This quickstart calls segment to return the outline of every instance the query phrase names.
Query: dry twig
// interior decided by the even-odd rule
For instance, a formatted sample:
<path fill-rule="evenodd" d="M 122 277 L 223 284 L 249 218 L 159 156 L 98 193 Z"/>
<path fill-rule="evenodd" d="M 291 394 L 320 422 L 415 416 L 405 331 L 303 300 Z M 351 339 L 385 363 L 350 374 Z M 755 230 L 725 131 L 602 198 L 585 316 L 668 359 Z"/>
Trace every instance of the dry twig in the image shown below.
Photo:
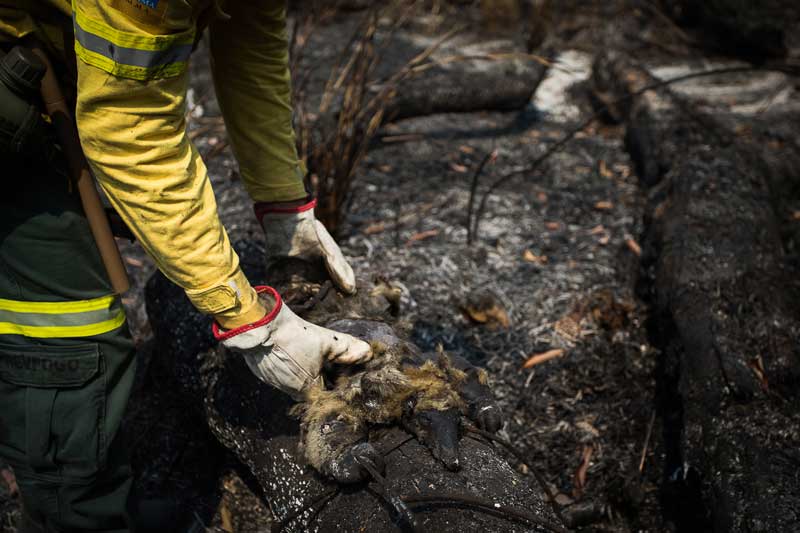
<path fill-rule="evenodd" d="M 340 227 L 345 213 L 353 198 L 352 184 L 354 173 L 383 121 L 385 111 L 400 82 L 415 74 L 415 68 L 424 63 L 447 40 L 457 33 L 458 29 L 448 32 L 381 84 L 376 94 L 368 89 L 376 84 L 372 74 L 380 58 L 380 53 L 388 44 L 386 38 L 381 48 L 376 48 L 375 41 L 379 21 L 382 17 L 392 21 L 388 31 L 389 40 L 394 33 L 409 17 L 410 7 L 394 2 L 386 6 L 376 8 L 367 13 L 332 70 L 325 87 L 318 113 L 313 116 L 306 112 L 305 94 L 303 86 L 308 77 L 294 84 L 295 104 L 298 110 L 297 131 L 299 154 L 308 167 L 312 187 L 318 198 L 318 216 L 333 233 Z M 303 40 L 291 44 L 295 54 L 300 55 L 308 40 L 310 30 L 301 33 L 298 29 L 293 35 L 304 35 Z M 334 101 L 338 103 L 335 115 L 331 110 Z M 300 69 L 295 69 L 293 76 L 298 77 Z"/>
<path fill-rule="evenodd" d="M 638 471 L 640 475 L 643 474 L 643 471 L 651 437 L 654 424 L 656 417 L 656 413 L 655 409 L 653 409 L 648 425 L 640 459 Z"/>
<path fill-rule="evenodd" d="M 473 240 L 473 229 L 471 225 L 472 216 L 474 205 L 474 201 L 476 196 L 480 175 L 487 164 L 496 161 L 498 153 L 497 149 L 493 149 L 492 151 L 486 154 L 486 155 L 477 166 L 472 179 L 469 198 L 466 223 L 467 227 L 467 242 L 468 246 L 472 244 Z"/>

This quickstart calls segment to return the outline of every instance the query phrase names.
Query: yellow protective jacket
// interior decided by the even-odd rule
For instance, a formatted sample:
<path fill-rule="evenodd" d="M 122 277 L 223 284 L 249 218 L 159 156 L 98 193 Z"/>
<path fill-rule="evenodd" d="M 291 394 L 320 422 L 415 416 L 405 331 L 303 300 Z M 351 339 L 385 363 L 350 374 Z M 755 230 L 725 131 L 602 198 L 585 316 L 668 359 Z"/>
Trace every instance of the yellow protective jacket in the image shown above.
<path fill-rule="evenodd" d="M 223 327 L 235 327 L 259 319 L 264 313 L 242 271 L 219 219 L 215 199 L 203 161 L 186 134 L 187 62 L 203 20 L 209 19 L 210 47 L 216 92 L 245 187 L 254 201 L 288 201 L 304 197 L 303 168 L 297 156 L 293 131 L 284 0 L 232 0 L 224 6 L 212 5 L 209 0 L 73 0 L 72 11 L 78 70 L 76 119 L 84 151 L 97 179 L 113 205 L 166 276 L 182 287 L 198 310 L 214 315 Z"/>

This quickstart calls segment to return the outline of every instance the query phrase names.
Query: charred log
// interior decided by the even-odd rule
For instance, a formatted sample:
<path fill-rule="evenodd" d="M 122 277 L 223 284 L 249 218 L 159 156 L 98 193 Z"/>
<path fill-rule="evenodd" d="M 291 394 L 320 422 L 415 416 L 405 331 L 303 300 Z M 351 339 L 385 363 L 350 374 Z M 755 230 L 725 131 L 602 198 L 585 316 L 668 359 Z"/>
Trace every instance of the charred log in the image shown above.
<path fill-rule="evenodd" d="M 521 110 L 529 103 L 534 92 L 544 77 L 548 67 L 534 60 L 514 60 L 476 61 L 471 68 L 456 68 L 446 69 L 438 67 L 402 83 L 395 92 L 395 96 L 388 104 L 384 115 L 387 122 L 442 113 L 463 113 L 479 111 L 510 111 Z"/>
<path fill-rule="evenodd" d="M 800 466 L 800 421 L 796 409 L 800 376 L 800 311 L 792 273 L 787 268 L 764 165 L 768 164 L 752 146 L 745 146 L 715 120 L 698 112 L 690 103 L 666 91 L 650 92 L 627 101 L 621 112 L 627 127 L 626 142 L 649 198 L 644 267 L 648 271 L 654 343 L 662 347 L 661 401 L 668 466 L 665 482 L 665 506 L 679 526 L 688 530 L 740 531 L 795 530 L 800 526 L 800 487 L 795 476 Z M 628 96 L 652 80 L 623 60 L 606 58 L 597 63 L 595 81 L 600 90 Z"/>

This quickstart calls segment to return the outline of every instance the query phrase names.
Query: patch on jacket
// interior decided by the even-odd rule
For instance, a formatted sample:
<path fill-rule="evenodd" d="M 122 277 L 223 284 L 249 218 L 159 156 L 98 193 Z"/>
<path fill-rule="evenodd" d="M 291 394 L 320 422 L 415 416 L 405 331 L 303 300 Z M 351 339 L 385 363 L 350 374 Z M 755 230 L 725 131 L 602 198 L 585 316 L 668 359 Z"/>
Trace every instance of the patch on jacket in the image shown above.
<path fill-rule="evenodd" d="M 109 5 L 113 8 L 129 17 L 131 19 L 138 22 L 158 27 L 165 17 L 167 4 L 170 0 L 110 0 Z"/>

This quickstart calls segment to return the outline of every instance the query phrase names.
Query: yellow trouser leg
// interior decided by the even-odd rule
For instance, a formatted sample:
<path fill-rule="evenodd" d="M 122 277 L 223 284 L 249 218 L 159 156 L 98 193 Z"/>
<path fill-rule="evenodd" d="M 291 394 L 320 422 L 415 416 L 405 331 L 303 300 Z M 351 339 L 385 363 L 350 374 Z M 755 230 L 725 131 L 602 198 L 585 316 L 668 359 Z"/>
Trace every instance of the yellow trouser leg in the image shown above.
<path fill-rule="evenodd" d="M 231 20 L 215 20 L 210 27 L 212 65 L 217 95 L 245 187 L 255 202 L 270 202 L 296 200 L 306 196 L 303 180 L 305 169 L 298 159 L 292 122 L 291 85 L 288 64 L 288 48 L 286 26 L 286 0 L 263 0 L 258 2 L 234 1 L 226 2 L 225 9 Z"/>

